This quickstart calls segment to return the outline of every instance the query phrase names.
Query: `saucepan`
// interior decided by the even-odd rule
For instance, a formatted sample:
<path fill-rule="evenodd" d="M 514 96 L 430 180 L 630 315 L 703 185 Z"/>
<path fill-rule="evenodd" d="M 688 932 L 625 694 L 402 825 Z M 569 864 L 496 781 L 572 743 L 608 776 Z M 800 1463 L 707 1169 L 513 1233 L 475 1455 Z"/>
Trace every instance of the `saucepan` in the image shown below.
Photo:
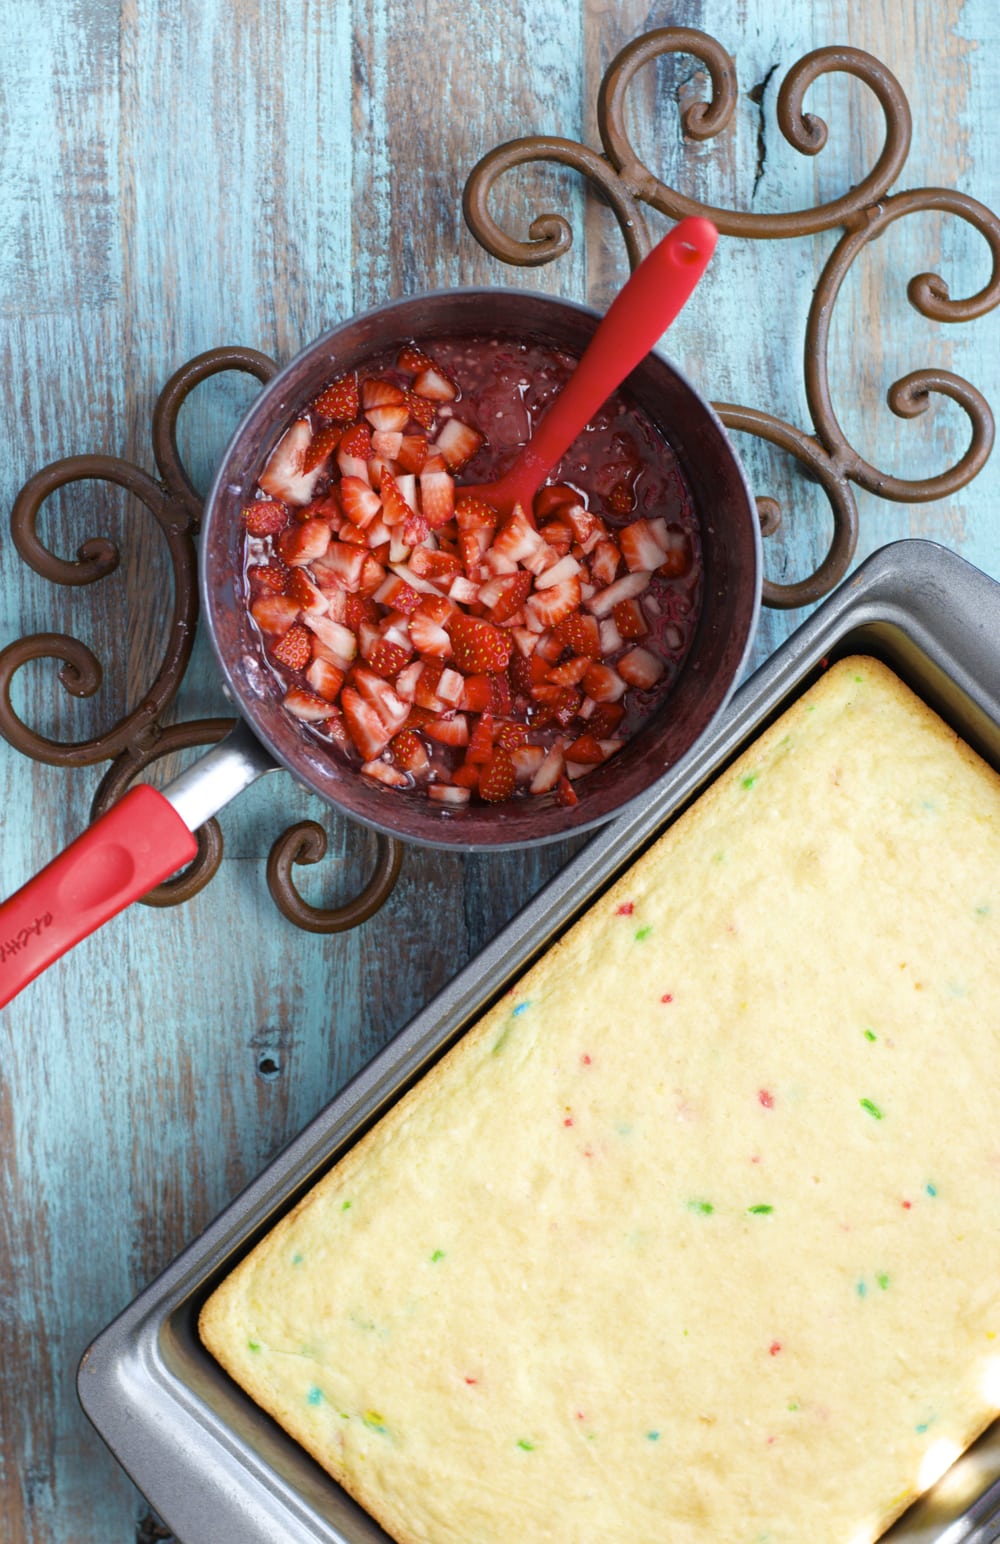
<path fill-rule="evenodd" d="M 350 818 L 405 841 L 465 851 L 507 849 L 560 839 L 597 827 L 649 793 L 659 779 L 689 754 L 726 704 L 748 658 L 760 604 L 761 556 L 758 514 L 741 464 L 715 411 L 675 365 L 654 351 L 627 377 L 624 389 L 663 431 L 688 483 L 698 519 L 703 570 L 699 621 L 681 670 L 657 713 L 618 753 L 574 784 L 577 802 L 568 805 L 548 796 L 452 807 L 435 804 L 422 793 L 387 787 L 365 776 L 284 711 L 282 685 L 269 667 L 246 605 L 245 527 L 241 516 L 277 441 L 331 379 L 409 339 L 430 354 L 438 338 L 525 337 L 579 358 L 602 320 L 598 312 L 560 298 L 516 289 L 467 287 L 388 302 L 337 327 L 308 346 L 267 384 L 240 424 L 223 456 L 208 497 L 202 526 L 200 572 L 203 617 L 225 682 L 241 716 L 232 733 L 163 789 L 138 785 L 0 908 L 0 936 L 19 941 L 0 961 L 0 1006 L 70 947 L 194 858 L 197 846 L 193 832 L 254 780 L 278 766 Z"/>

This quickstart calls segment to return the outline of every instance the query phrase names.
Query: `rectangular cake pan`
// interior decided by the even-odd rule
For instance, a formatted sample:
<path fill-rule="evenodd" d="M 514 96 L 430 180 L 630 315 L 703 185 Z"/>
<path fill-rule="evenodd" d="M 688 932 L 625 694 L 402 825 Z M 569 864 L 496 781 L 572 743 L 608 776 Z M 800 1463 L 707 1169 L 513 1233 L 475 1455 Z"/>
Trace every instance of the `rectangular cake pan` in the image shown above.
<path fill-rule="evenodd" d="M 859 651 L 880 657 L 989 762 L 1000 771 L 1000 585 L 952 553 L 928 541 L 907 540 L 877 552 L 743 685 L 706 739 L 667 775 L 643 805 L 602 830 L 450 985 L 394 1039 L 219 1218 L 96 1339 L 82 1360 L 77 1383 L 84 1410 L 127 1472 L 183 1544 L 386 1544 L 386 1533 L 230 1380 L 200 1345 L 197 1314 L 211 1290 L 254 1242 L 431 1064 L 742 749 L 836 658 Z M 986 1544 L 1000 1538 L 1000 1421 L 884 1537 L 893 1544 Z"/>

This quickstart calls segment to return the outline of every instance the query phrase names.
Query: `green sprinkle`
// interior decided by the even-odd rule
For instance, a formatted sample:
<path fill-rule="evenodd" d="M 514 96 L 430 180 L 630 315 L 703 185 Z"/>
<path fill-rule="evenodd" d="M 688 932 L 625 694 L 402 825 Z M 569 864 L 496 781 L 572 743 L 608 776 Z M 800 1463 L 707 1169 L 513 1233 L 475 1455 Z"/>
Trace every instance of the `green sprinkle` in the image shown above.
<path fill-rule="evenodd" d="M 517 1441 L 518 1448 L 527 1452 L 534 1451 L 535 1444 L 523 1438 Z"/>
<path fill-rule="evenodd" d="M 987 902 L 976 907 L 975 910 L 976 915 L 983 917 L 987 916 L 991 914 L 991 907 Z"/>
<path fill-rule="evenodd" d="M 884 1291 L 888 1289 L 890 1279 L 888 1274 L 884 1272 L 877 1273 L 876 1280 L 879 1288 Z"/>
<path fill-rule="evenodd" d="M 369 1410 L 364 1413 L 362 1418 L 365 1425 L 370 1429 L 384 1435 L 386 1432 L 383 1415 L 373 1410 Z"/>
<path fill-rule="evenodd" d="M 247 1343 L 249 1349 L 253 1352 L 258 1352 L 262 1349 L 260 1343 L 250 1338 Z"/>
<path fill-rule="evenodd" d="M 645 925 L 637 930 L 634 936 L 636 941 L 643 941 L 652 931 L 651 925 Z"/>
<path fill-rule="evenodd" d="M 714 1205 L 706 1201 L 702 1201 L 692 1200 L 687 1203 L 687 1209 L 702 1215 L 711 1215 L 714 1211 Z"/>
<path fill-rule="evenodd" d="M 928 1183 L 925 1188 L 927 1195 L 931 1197 L 936 1197 L 938 1193 L 936 1187 L 932 1184 Z"/>
<path fill-rule="evenodd" d="M 436 1263 L 445 1257 L 445 1252 L 440 1249 L 436 1249 L 430 1257 L 431 1263 Z"/>
<path fill-rule="evenodd" d="M 799 1411 L 799 1403 L 792 1401 L 787 1406 L 788 1411 L 793 1412 Z"/>
<path fill-rule="evenodd" d="M 876 1042 L 878 1037 L 876 1033 L 868 1027 L 863 1031 L 865 1039 L 871 1042 Z"/>
<path fill-rule="evenodd" d="M 867 1098 L 863 1098 L 859 1100 L 859 1106 L 875 1119 L 880 1121 L 884 1118 L 882 1110 L 871 1100 Z"/>
<path fill-rule="evenodd" d="M 918 1423 L 915 1428 L 915 1429 L 918 1434 L 923 1434 L 927 1432 L 930 1423 L 930 1421 Z"/>
<path fill-rule="evenodd" d="M 349 1199 L 343 1202 L 342 1207 L 342 1211 L 345 1211 L 351 1209 L 352 1203 Z"/>
<path fill-rule="evenodd" d="M 858 683 L 863 683 L 864 679 L 863 675 L 859 674 L 855 674 L 853 680 Z"/>
<path fill-rule="evenodd" d="M 660 1434 L 659 1430 L 651 1430 L 646 1433 L 647 1440 L 655 1442 L 659 1440 Z"/>
<path fill-rule="evenodd" d="M 748 1213 L 754 1215 L 765 1215 L 773 1213 L 774 1209 L 773 1205 L 767 1204 L 757 1204 L 747 1208 Z"/>
<path fill-rule="evenodd" d="M 309 1388 L 307 1395 L 307 1402 L 312 1406 L 317 1406 L 322 1403 L 323 1397 L 321 1389 L 318 1386 L 314 1385 Z"/>
<path fill-rule="evenodd" d="M 297 1251 L 293 1254 L 291 1263 L 295 1266 L 300 1266 L 303 1262 L 303 1256 L 301 1252 Z"/>
<path fill-rule="evenodd" d="M 747 790 L 752 789 L 757 782 L 759 774 L 755 772 L 749 774 L 741 779 L 741 786 Z"/>

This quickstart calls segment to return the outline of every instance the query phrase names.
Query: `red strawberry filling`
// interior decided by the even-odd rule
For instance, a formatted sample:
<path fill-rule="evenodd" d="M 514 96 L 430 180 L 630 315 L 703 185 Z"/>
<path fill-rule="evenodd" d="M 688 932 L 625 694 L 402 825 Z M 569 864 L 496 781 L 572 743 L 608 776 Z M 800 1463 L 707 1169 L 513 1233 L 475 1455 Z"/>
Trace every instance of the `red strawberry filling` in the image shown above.
<path fill-rule="evenodd" d="M 425 348 L 407 342 L 394 354 L 328 383 L 278 442 L 245 509 L 245 597 L 290 714 L 376 783 L 399 790 L 421 788 L 443 806 L 544 796 L 563 806 L 577 802 L 574 783 L 619 751 L 662 702 L 691 643 L 701 598 L 700 542 L 690 496 L 670 447 L 648 417 L 619 394 L 593 419 L 535 498 L 533 511 L 501 512 L 461 488 L 502 476 L 575 361 L 540 344 L 479 338 L 439 340 Z"/>

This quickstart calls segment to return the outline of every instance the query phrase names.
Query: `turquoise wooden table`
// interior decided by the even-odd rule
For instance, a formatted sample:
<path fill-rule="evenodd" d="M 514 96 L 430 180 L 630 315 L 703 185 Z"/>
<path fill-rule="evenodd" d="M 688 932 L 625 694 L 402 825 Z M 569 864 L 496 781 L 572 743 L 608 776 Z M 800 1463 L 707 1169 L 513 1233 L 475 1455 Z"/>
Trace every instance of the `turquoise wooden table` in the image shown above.
<path fill-rule="evenodd" d="M 735 57 L 739 91 L 732 123 L 714 139 L 685 138 L 678 113 L 711 94 L 705 63 L 685 50 L 646 67 L 632 83 L 624 120 L 641 157 L 665 184 L 722 209 L 771 214 L 826 205 L 863 181 L 883 153 L 884 117 L 869 87 L 840 73 L 817 80 L 806 102 L 831 128 L 826 150 L 807 157 L 781 138 L 776 113 L 782 78 L 811 48 L 844 43 L 869 52 L 892 70 L 913 109 L 913 144 L 893 190 L 936 186 L 1000 207 L 1000 12 L 992 1 L 748 0 L 738 5 L 620 1 L 348 0 L 293 4 L 0 0 L 0 392 L 3 402 L 0 448 L 0 647 L 39 632 L 72 633 L 103 662 L 103 686 L 84 700 L 66 694 L 52 659 L 33 659 L 12 675 L 12 709 L 35 732 L 61 744 L 89 741 L 142 703 L 165 651 L 173 585 L 163 535 L 133 495 L 104 483 L 74 483 L 45 502 L 37 530 L 50 549 L 70 560 L 90 537 L 109 536 L 122 550 L 117 572 L 93 586 L 55 586 L 29 568 L 6 533 L 17 492 L 38 469 L 60 458 L 100 450 L 154 472 L 149 424 L 160 387 L 189 358 L 220 344 L 247 344 L 283 361 L 330 324 L 387 297 L 460 282 L 536 286 L 603 306 L 627 273 L 626 251 L 610 208 L 574 170 L 550 164 L 511 170 L 490 205 L 503 229 L 522 239 L 539 211 L 560 210 L 575 234 L 571 250 L 547 267 L 512 270 L 478 245 L 461 219 L 463 185 L 477 159 L 503 141 L 542 133 L 600 149 L 596 105 L 600 79 L 621 47 L 655 26 L 703 28 Z M 300 931 L 274 907 L 264 877 L 273 839 L 299 817 L 324 822 L 329 855 L 295 880 L 309 903 L 330 908 L 356 894 L 374 863 L 374 841 L 277 776 L 223 813 L 224 857 L 215 878 L 185 905 L 132 908 L 0 1011 L 0 1539 L 5 1544 L 130 1544 L 168 1536 L 80 1415 L 73 1378 L 85 1345 L 570 855 L 570 844 L 487 859 L 409 850 L 387 905 L 360 928 L 327 936 Z M 920 417 L 893 416 L 884 400 L 890 383 L 920 368 L 949 371 L 1000 402 L 1000 311 L 947 326 L 920 314 L 906 298 L 913 275 L 939 272 L 955 298 L 974 296 L 991 280 L 990 247 L 972 223 L 938 208 L 895 221 L 852 263 L 828 322 L 830 396 L 847 440 L 870 465 L 916 483 L 940 476 L 964 456 L 971 431 L 964 407 L 936 393 Z M 760 408 L 811 433 L 802 349 L 813 286 L 844 230 L 831 227 L 785 240 L 725 235 L 707 282 L 671 335 L 670 350 L 710 399 Z M 105 764 L 53 766 L 0 743 L 2 890 L 9 894 L 86 824 Z M 860 533 L 852 563 L 896 536 L 934 536 L 1000 579 L 1000 462 L 995 456 L 966 486 L 930 502 L 855 489 Z M 738 434 L 757 492 L 780 500 L 783 523 L 766 544 L 768 578 L 786 584 L 816 569 L 831 539 L 830 501 L 794 458 Z M 178 443 L 202 490 L 256 384 L 230 374 L 203 384 L 182 409 Z M 229 715 L 204 638 L 163 722 Z M 806 613 L 768 608 L 755 647 L 762 660 Z M 668 222 L 647 210 L 652 234 Z"/>

